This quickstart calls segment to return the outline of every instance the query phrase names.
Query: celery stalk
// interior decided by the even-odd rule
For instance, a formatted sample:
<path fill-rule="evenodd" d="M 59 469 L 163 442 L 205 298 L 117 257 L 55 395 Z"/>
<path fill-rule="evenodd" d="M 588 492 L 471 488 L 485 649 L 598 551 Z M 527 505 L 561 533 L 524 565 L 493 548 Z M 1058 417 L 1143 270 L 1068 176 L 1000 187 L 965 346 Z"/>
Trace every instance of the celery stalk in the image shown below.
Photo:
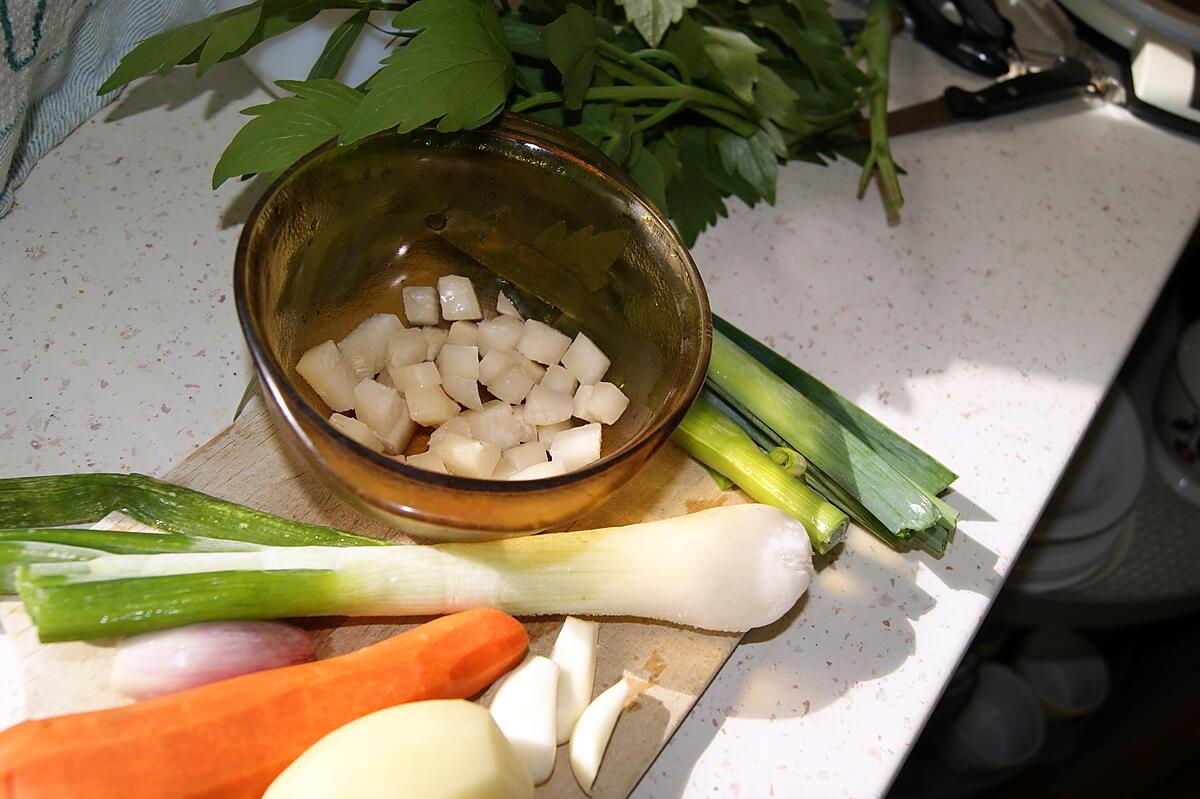
<path fill-rule="evenodd" d="M 820 553 L 828 552 L 844 538 L 848 524 L 847 516 L 822 498 L 764 453 L 738 425 L 710 402 L 706 392 L 698 398 L 673 434 L 673 440 L 697 460 L 729 478 L 755 500 L 777 507 L 789 513 L 803 525 L 815 550 Z"/>
<path fill-rule="evenodd" d="M 333 528 L 288 520 L 138 474 L 80 474 L 0 479 L 0 527 L 50 527 L 98 521 L 110 512 L 119 511 L 139 521 L 170 533 L 272 546 L 344 546 L 387 545 L 386 541 L 350 534 Z"/>

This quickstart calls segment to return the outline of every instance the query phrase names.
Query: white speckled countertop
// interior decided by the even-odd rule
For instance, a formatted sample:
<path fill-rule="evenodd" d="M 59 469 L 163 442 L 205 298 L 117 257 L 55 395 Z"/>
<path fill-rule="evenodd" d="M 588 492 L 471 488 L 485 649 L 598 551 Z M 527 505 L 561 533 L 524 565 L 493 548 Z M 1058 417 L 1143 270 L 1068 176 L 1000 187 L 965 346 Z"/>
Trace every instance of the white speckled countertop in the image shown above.
<path fill-rule="evenodd" d="M 783 171 L 776 207 L 737 208 L 694 248 L 715 308 L 760 336 L 957 469 L 962 476 L 950 501 L 963 510 L 963 522 L 946 558 L 894 554 L 860 531 L 819 576 L 805 601 L 773 627 L 752 633 L 727 664 L 634 794 L 639 797 L 880 795 L 884 793 L 995 594 L 1131 343 L 1200 210 L 1200 144 L 1141 124 L 1117 108 L 1089 108 L 1079 101 L 1014 117 L 901 138 L 893 150 L 908 170 L 903 225 L 888 228 L 876 198 L 854 199 L 855 167 L 794 165 Z M 227 425 L 250 372 L 229 294 L 233 249 L 256 186 L 234 182 L 210 192 L 210 166 L 243 120 L 235 112 L 263 95 L 237 64 L 216 68 L 201 82 L 182 72 L 144 82 L 84 126 L 38 165 L 0 229 L 4 279 L 0 289 L 0 475 L 128 469 L 160 473 Z M 905 40 L 897 44 L 895 104 L 920 100 L 966 78 Z"/>

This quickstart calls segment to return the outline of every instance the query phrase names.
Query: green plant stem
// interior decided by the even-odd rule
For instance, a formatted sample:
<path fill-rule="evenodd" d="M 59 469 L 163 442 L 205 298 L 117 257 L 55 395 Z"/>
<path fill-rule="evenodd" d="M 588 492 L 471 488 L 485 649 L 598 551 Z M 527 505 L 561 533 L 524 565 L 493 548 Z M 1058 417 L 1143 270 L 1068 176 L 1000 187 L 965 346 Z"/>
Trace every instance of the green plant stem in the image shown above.
<path fill-rule="evenodd" d="M 670 51 L 659 49 L 643 49 L 631 54 L 638 59 L 653 58 L 665 61 L 673 65 L 680 72 L 680 79 L 684 84 L 692 84 L 690 69 L 682 59 Z"/>
<path fill-rule="evenodd" d="M 602 39 L 597 39 L 596 44 L 598 51 L 617 60 L 622 61 L 643 72 L 649 77 L 668 85 L 684 85 L 673 76 L 636 56 Z"/>
<path fill-rule="evenodd" d="M 677 86 L 631 86 L 595 87 L 588 89 L 584 96 L 585 101 L 603 101 L 636 102 L 644 100 L 681 100 L 739 116 L 742 110 L 737 104 L 720 94 L 693 86 L 675 85 Z M 562 93 L 550 91 L 537 94 L 513 104 L 510 110 L 520 113 L 542 106 L 565 103 Z"/>
<path fill-rule="evenodd" d="M 633 128 L 634 132 L 641 132 L 653 127 L 663 122 L 686 107 L 686 102 L 682 100 L 676 100 L 658 109 L 641 121 L 635 124 Z"/>
<path fill-rule="evenodd" d="M 895 224 L 904 201 L 895 165 L 890 150 L 887 127 L 887 104 L 889 85 L 888 81 L 890 58 L 892 6 L 891 0 L 871 0 L 866 23 L 860 39 L 868 61 L 868 74 L 876 83 L 869 105 L 870 150 L 864 164 L 859 183 L 860 197 L 869 183 L 873 173 L 877 173 L 886 211 L 890 222 Z"/>

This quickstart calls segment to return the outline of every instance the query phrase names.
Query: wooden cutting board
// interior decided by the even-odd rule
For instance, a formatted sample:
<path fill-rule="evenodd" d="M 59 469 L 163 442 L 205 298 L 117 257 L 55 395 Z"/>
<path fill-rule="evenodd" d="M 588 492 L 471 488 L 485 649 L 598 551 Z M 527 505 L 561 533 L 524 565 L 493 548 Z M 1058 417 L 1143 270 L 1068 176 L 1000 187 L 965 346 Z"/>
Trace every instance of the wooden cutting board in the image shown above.
<path fill-rule="evenodd" d="M 646 680 L 649 686 L 626 710 L 616 727 L 592 795 L 619 798 L 630 792 L 739 641 L 741 635 L 703 632 L 664 624 L 621 619 L 601 623 L 595 689 L 597 694 L 628 672 Z M 238 421 L 169 472 L 164 479 L 235 502 L 291 518 L 394 539 L 398 534 L 339 502 L 300 461 L 290 457 L 263 408 L 255 402 Z M 17 602 L 0 605 L 0 620 L 22 663 L 26 716 L 36 718 L 119 705 L 129 701 L 107 688 L 113 650 L 110 642 L 38 644 L 35 630 Z M 720 492 L 706 472 L 674 445 L 668 444 L 610 501 L 575 524 L 575 528 L 601 527 L 669 517 L 746 499 L 737 491 Z M 311 625 L 321 658 L 351 651 L 410 627 L 384 619 L 314 619 Z M 582 795 L 571 774 L 565 747 L 560 747 L 554 775 L 538 792 L 539 797 L 577 797 Z M 562 618 L 543 617 L 526 621 L 533 652 L 548 655 Z M 113 514 L 103 526 L 119 529 L 139 529 L 137 524 Z"/>

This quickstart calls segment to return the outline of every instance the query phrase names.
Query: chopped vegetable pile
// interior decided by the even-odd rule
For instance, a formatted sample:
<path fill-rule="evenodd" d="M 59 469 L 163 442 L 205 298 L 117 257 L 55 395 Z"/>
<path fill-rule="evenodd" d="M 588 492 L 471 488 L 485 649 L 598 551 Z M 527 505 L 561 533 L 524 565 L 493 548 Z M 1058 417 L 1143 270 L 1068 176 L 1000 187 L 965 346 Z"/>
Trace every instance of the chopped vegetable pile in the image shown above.
<path fill-rule="evenodd" d="M 630 403 L 619 386 L 603 380 L 612 362 L 582 331 L 573 339 L 535 318 L 526 320 L 502 292 L 495 313 L 485 317 L 470 279 L 452 274 L 438 279 L 437 286 L 407 286 L 402 289 L 403 311 L 408 328 L 396 314 L 378 313 L 362 322 L 340 342 L 327 341 L 305 352 L 295 369 L 334 412 L 329 421 L 338 432 L 369 449 L 421 469 L 480 479 L 525 480 L 556 476 L 582 468 L 601 458 L 602 426 L 616 423 Z M 432 428 L 426 449 L 410 451 L 417 426 Z M 442 319 L 451 323 L 448 330 L 436 326 Z"/>

